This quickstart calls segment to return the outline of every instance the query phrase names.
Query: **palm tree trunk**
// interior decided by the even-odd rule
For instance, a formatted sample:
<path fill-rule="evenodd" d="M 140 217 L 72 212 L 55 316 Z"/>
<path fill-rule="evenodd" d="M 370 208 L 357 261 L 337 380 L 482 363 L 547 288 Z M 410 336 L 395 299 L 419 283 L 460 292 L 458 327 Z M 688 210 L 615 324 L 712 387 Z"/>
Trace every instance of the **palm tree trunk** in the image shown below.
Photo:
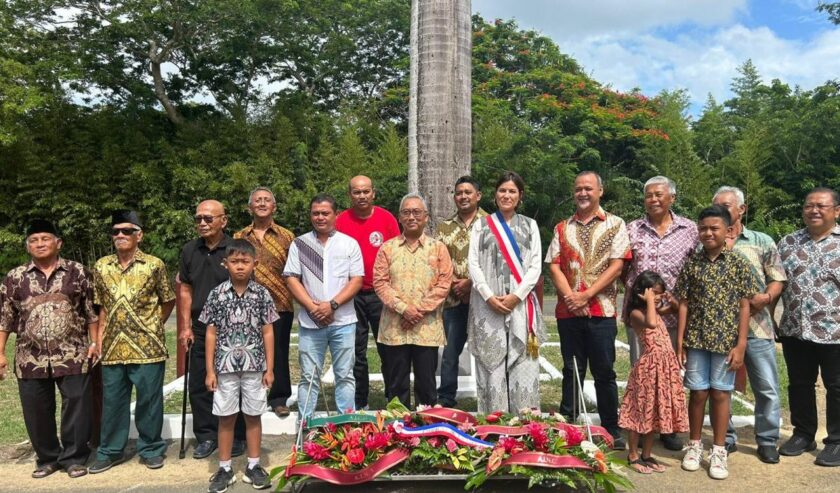
<path fill-rule="evenodd" d="M 452 195 L 457 178 L 470 172 L 471 148 L 471 0 L 412 0 L 410 51 L 411 61 L 409 116 L 409 191 L 421 193 L 428 202 L 430 211 L 430 229 L 454 212 Z"/>

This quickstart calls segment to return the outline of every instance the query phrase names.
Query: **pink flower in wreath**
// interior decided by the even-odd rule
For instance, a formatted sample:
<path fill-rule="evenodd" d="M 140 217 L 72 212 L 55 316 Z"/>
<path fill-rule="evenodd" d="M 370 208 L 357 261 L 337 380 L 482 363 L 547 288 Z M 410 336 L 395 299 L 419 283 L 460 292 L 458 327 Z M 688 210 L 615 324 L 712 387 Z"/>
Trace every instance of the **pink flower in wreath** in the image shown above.
<path fill-rule="evenodd" d="M 412 447 L 417 447 L 419 446 L 421 441 L 419 437 L 412 437 L 406 441 L 407 444 Z"/>
<path fill-rule="evenodd" d="M 538 423 L 530 423 L 524 426 L 528 432 L 533 442 L 536 449 L 544 451 L 547 447 L 549 439 L 545 427 Z"/>
<path fill-rule="evenodd" d="M 572 426 L 565 427 L 566 437 L 566 442 L 567 446 L 576 446 L 580 445 L 582 441 L 586 438 L 584 434 L 578 427 Z"/>
<path fill-rule="evenodd" d="M 458 449 L 458 447 L 457 443 L 453 440 L 451 439 L 447 439 L 445 443 L 447 450 L 451 453 L 456 452 L 454 451 Z"/>
<path fill-rule="evenodd" d="M 319 444 L 310 441 L 303 444 L 303 451 L 310 457 L 315 460 L 322 460 L 326 459 L 330 457 L 330 452 L 326 448 Z"/>
<path fill-rule="evenodd" d="M 436 448 L 440 446 L 440 439 L 437 437 L 430 437 L 428 441 L 429 445 Z"/>
<path fill-rule="evenodd" d="M 349 450 L 346 455 L 349 462 L 356 465 L 363 463 L 365 459 L 365 454 L 363 450 L 359 448 L 354 448 Z"/>
<path fill-rule="evenodd" d="M 368 436 L 367 440 L 365 442 L 364 447 L 368 450 L 377 450 L 383 448 L 387 446 L 389 442 L 389 437 L 387 433 L 376 433 Z"/>
<path fill-rule="evenodd" d="M 326 427 L 329 432 L 334 434 L 337 430 L 338 429 L 336 424 L 331 422 L 328 422 L 326 426 Z"/>

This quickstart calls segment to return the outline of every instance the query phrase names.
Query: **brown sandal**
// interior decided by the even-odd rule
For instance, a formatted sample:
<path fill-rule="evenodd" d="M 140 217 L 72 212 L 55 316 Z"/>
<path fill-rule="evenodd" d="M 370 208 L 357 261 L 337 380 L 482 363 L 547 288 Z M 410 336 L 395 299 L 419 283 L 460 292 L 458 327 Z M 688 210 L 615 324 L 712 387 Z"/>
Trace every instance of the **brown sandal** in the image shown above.
<path fill-rule="evenodd" d="M 631 469 L 640 474 L 652 474 L 652 470 L 646 462 L 640 457 L 635 460 L 630 460 L 628 456 L 628 464 Z"/>
<path fill-rule="evenodd" d="M 88 474 L 88 469 L 80 464 L 74 464 L 69 466 L 66 470 L 67 473 L 70 478 L 78 478 L 84 476 Z"/>
<path fill-rule="evenodd" d="M 32 472 L 31 477 L 37 479 L 44 478 L 54 473 L 60 469 L 60 466 L 56 463 L 49 464 L 40 465 L 36 470 Z"/>
<path fill-rule="evenodd" d="M 659 473 L 664 473 L 666 469 L 664 465 L 659 462 L 651 456 L 647 457 L 640 456 L 640 458 L 648 467 L 650 469 L 654 472 Z"/>

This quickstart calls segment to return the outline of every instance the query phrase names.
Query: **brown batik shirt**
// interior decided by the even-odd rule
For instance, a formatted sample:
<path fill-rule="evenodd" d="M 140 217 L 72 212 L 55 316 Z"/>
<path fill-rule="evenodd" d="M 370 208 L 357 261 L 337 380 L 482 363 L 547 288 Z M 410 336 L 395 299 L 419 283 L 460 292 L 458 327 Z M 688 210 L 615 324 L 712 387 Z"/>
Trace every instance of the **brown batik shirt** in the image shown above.
<path fill-rule="evenodd" d="M 87 355 L 89 340 L 87 326 L 97 322 L 97 316 L 93 306 L 93 285 L 90 274 L 82 264 L 60 258 L 56 267 L 49 278 L 31 262 L 11 270 L 0 285 L 0 331 L 16 333 L 15 366 L 17 378 L 38 378 L 57 377 L 87 373 L 89 365 Z"/>

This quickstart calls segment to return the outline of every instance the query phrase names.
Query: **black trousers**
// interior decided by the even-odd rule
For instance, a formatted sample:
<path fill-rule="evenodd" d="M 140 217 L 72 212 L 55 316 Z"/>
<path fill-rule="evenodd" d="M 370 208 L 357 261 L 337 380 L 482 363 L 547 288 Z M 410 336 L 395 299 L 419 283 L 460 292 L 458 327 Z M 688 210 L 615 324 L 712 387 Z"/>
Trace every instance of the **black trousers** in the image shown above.
<path fill-rule="evenodd" d="M 291 385 L 289 365 L 289 354 L 290 336 L 294 314 L 291 312 L 278 312 L 279 319 L 273 323 L 274 346 L 274 365 L 273 369 L 274 377 L 274 382 L 268 394 L 268 404 L 272 409 L 278 406 L 286 406 L 288 400 L 291 395 Z"/>
<path fill-rule="evenodd" d="M 788 373 L 789 383 L 788 387 L 791 421 L 794 427 L 794 434 L 799 435 L 809 440 L 813 440 L 818 429 L 818 419 L 815 386 L 818 373 L 821 374 L 823 383 L 827 391 L 826 400 L 826 427 L 828 435 L 823 442 L 828 445 L 840 443 L 840 344 L 822 344 L 784 336 L 781 340 Z"/>
<path fill-rule="evenodd" d="M 25 424 L 30 440 L 36 453 L 38 466 L 57 463 L 64 468 L 77 464 L 83 465 L 87 462 L 90 452 L 88 442 L 91 436 L 93 398 L 92 397 L 91 378 L 88 374 L 70 375 L 71 376 L 25 379 L 19 379 L 18 384 Z M 56 404 L 55 391 L 57 386 L 61 397 L 61 407 L 60 442 L 58 437 L 55 419 Z"/>
<path fill-rule="evenodd" d="M 578 415 L 578 405 L 581 397 L 575 386 L 573 361 L 577 360 L 579 380 L 583 383 L 588 366 L 593 376 L 598 410 L 602 426 L 614 436 L 618 436 L 620 431 L 618 425 L 618 396 L 614 365 L 616 357 L 615 350 L 615 341 L 617 333 L 616 319 L 609 317 L 575 317 L 564 319 L 558 319 L 557 323 L 563 361 L 562 393 L 560 413 L 573 419 Z"/>
<path fill-rule="evenodd" d="M 190 368 L 188 385 L 190 404 L 193 420 L 193 431 L 198 443 L 209 440 L 216 441 L 218 433 L 218 417 L 212 414 L 213 392 L 208 391 L 205 384 L 206 370 L 205 331 L 193 328 L 194 334 L 194 341 L 190 353 Z M 245 428 L 244 417 L 240 411 L 235 425 L 234 434 L 234 440 L 245 440 Z"/>
<path fill-rule="evenodd" d="M 372 332 L 374 341 L 377 341 L 382 307 L 382 302 L 373 290 L 361 291 L 353 298 L 358 321 L 356 325 L 355 358 L 353 373 L 356 385 L 355 392 L 355 401 L 356 409 L 363 409 L 368 405 L 369 387 L 369 370 L 367 358 L 368 334 Z M 377 351 L 384 369 L 385 365 L 386 353 L 382 344 L 376 342 Z M 388 387 L 388 375 L 383 371 L 385 387 Z"/>
<path fill-rule="evenodd" d="M 437 395 L 435 374 L 438 358 L 438 348 L 414 345 L 384 346 L 388 355 L 387 359 L 383 360 L 383 376 L 386 382 L 386 395 L 388 402 L 396 396 L 408 409 L 413 409 L 410 398 L 410 376 L 413 369 L 415 379 L 414 386 L 415 405 L 434 405 L 437 400 Z"/>

